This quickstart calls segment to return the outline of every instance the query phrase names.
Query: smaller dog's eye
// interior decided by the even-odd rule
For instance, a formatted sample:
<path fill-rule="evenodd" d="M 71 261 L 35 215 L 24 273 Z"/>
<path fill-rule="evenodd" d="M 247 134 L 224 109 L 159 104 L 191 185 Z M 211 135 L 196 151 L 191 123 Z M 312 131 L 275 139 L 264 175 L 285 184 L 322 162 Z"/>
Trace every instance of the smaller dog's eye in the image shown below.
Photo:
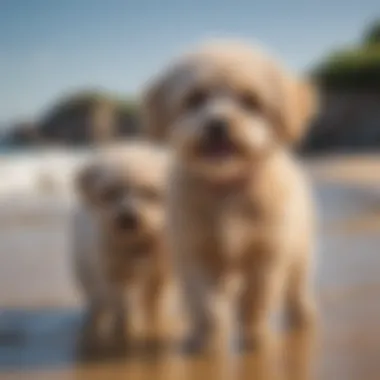
<path fill-rule="evenodd" d="M 158 191 L 158 190 L 151 188 L 145 187 L 147 188 L 140 188 L 139 191 L 139 195 L 146 200 L 153 202 L 156 202 L 160 200 L 160 195 Z"/>
<path fill-rule="evenodd" d="M 193 92 L 189 95 L 185 101 L 185 107 L 190 110 L 194 110 L 200 107 L 206 102 L 207 98 L 207 93 L 202 90 L 198 90 Z"/>
<path fill-rule="evenodd" d="M 260 103 L 256 96 L 253 94 L 249 93 L 245 93 L 241 95 L 239 100 L 241 105 L 245 108 L 250 111 L 256 111 L 260 110 Z"/>
<path fill-rule="evenodd" d="M 104 191 L 102 195 L 102 200 L 106 202 L 110 202 L 114 201 L 118 199 L 122 196 L 123 192 L 123 190 L 122 188 L 117 186 L 113 186 L 106 189 Z"/>

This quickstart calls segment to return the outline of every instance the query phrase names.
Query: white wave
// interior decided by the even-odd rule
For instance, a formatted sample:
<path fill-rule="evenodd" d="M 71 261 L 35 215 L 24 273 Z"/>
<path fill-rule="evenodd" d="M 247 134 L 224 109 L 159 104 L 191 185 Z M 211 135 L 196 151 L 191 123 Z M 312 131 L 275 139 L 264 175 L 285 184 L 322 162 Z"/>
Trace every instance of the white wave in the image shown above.
<path fill-rule="evenodd" d="M 86 152 L 80 152 L 53 150 L 47 151 L 15 153 L 0 156 L 0 197 L 4 197 L 16 195 L 37 195 L 45 193 L 49 193 L 57 195 L 69 195 L 72 191 L 72 178 L 74 173 L 87 154 Z"/>

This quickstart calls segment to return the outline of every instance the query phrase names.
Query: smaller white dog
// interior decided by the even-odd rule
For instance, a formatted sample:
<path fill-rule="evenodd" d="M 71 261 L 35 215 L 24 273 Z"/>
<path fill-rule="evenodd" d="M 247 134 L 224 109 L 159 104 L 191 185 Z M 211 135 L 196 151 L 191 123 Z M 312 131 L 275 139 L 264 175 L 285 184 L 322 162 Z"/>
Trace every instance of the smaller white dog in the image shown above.
<path fill-rule="evenodd" d="M 150 342 L 158 343 L 157 339 L 162 338 L 162 304 L 164 289 L 167 283 L 169 266 L 163 233 L 164 221 L 164 199 L 167 156 L 164 151 L 146 144 L 136 142 L 105 152 L 82 168 L 77 178 L 77 187 L 81 200 L 74 218 L 74 253 L 76 274 L 88 304 L 88 315 L 85 327 L 85 338 L 86 347 L 96 349 L 106 347 L 122 348 L 131 341 L 130 313 L 136 311 L 127 309 L 130 305 L 128 298 L 136 290 L 145 322 L 147 338 Z"/>

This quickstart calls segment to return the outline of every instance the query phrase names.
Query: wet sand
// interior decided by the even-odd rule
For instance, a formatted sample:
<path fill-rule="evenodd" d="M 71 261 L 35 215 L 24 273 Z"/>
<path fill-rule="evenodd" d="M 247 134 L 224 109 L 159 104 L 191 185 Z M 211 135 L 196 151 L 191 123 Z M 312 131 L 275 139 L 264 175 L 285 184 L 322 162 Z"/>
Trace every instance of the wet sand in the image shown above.
<path fill-rule="evenodd" d="M 227 354 L 199 357 L 182 356 L 176 351 L 156 357 L 135 356 L 91 363 L 80 360 L 75 349 L 81 319 L 80 300 L 71 277 L 69 255 L 69 222 L 70 208 L 47 197 L 32 200 L 4 199 L 0 223 L 0 379 L 171 379 L 175 380 L 186 379 L 223 379 L 362 380 L 380 379 L 380 158 L 366 158 L 341 158 L 311 162 L 309 166 L 315 185 L 317 201 L 320 207 L 321 223 L 318 257 L 317 291 L 321 318 L 317 335 L 313 337 L 307 331 L 278 336 L 266 349 L 256 352 Z"/>

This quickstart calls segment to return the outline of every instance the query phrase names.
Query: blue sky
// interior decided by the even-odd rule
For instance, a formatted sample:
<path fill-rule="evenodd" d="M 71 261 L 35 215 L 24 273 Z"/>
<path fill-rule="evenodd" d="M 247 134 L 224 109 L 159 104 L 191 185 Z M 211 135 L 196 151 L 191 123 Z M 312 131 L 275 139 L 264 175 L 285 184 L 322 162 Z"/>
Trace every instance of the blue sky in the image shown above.
<path fill-rule="evenodd" d="M 317 61 L 333 47 L 355 43 L 360 37 L 364 26 L 380 14 L 379 0 L 287 0 L 246 1 L 200 0 L 186 1 L 170 0 L 0 0 L 0 123 L 26 117 L 37 117 L 60 96 L 73 90 L 85 88 L 102 88 L 122 94 L 134 94 L 150 75 L 154 73 L 173 56 L 205 38 L 217 36 L 240 37 L 253 41 L 258 40 L 274 51 L 291 67 L 297 70 L 304 70 Z"/>

